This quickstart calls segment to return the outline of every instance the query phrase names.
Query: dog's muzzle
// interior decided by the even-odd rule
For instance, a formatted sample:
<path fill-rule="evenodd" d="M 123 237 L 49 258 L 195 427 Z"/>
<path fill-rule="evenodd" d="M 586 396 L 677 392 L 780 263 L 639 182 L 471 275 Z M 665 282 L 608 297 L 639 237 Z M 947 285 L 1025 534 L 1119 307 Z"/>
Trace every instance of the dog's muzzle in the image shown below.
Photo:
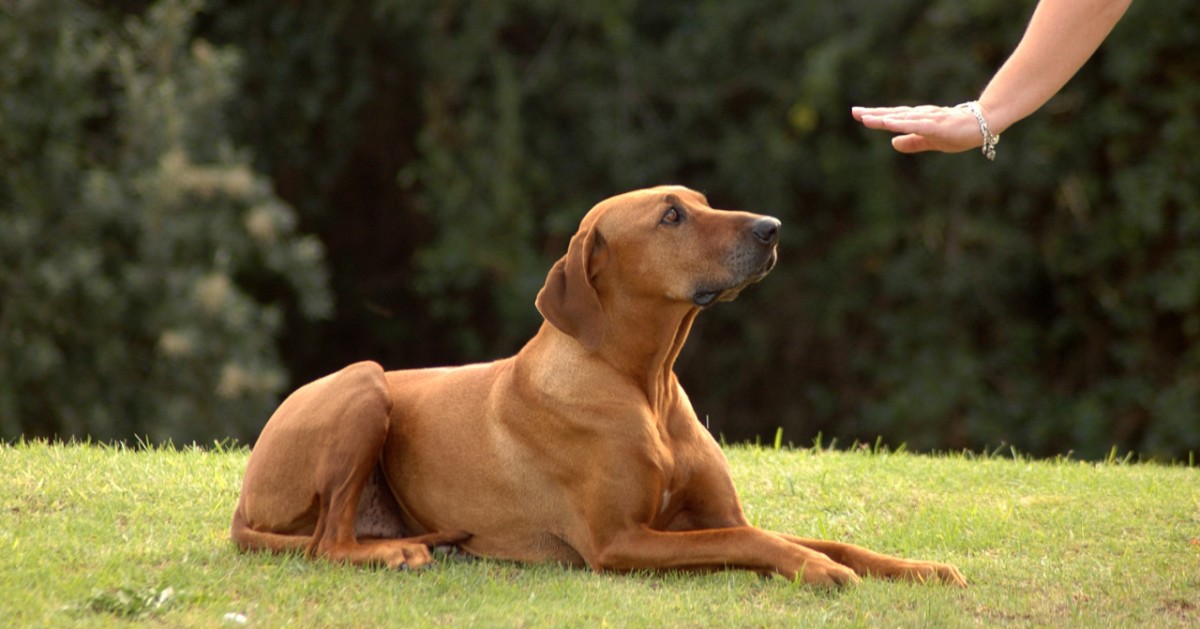
<path fill-rule="evenodd" d="M 707 307 L 718 301 L 731 301 L 737 297 L 744 288 L 763 279 L 775 266 L 777 259 L 776 248 L 781 222 L 773 217 L 761 217 L 751 223 L 748 236 L 740 246 L 731 251 L 725 260 L 725 264 L 735 279 L 732 283 L 721 286 L 707 286 L 699 288 L 693 293 L 693 303 L 700 307 Z"/>

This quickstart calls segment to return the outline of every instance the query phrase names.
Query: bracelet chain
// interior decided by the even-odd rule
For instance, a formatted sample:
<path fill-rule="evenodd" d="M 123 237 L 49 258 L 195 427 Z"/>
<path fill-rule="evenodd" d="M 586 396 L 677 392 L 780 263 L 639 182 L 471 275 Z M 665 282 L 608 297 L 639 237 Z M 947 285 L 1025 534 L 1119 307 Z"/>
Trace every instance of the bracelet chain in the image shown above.
<path fill-rule="evenodd" d="M 1000 139 L 1000 135 L 992 135 L 985 119 L 978 101 L 970 101 L 958 105 L 955 107 L 969 110 L 975 117 L 979 124 L 981 133 L 983 137 L 983 144 L 981 148 L 981 152 L 989 161 L 993 161 L 995 157 L 995 149 Z"/>

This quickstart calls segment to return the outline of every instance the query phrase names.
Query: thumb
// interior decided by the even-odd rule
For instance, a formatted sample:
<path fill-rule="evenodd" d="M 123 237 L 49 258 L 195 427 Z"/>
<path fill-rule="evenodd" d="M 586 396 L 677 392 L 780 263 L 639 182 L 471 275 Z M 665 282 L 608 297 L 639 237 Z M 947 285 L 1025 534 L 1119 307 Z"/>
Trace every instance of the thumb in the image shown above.
<path fill-rule="evenodd" d="M 932 147 L 927 139 L 923 136 L 915 134 L 908 134 L 894 137 L 891 142 L 894 149 L 899 152 L 904 153 L 914 153 L 932 150 Z"/>

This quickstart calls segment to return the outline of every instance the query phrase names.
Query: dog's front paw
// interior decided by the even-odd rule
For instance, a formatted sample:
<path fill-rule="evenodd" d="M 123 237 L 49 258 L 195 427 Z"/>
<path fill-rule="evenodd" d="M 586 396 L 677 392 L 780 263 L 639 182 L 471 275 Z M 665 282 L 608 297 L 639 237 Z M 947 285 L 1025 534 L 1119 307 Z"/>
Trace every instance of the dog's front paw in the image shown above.
<path fill-rule="evenodd" d="M 810 561 L 806 564 L 800 576 L 805 584 L 827 587 L 842 587 L 859 584 L 862 579 L 850 568 L 832 561 L 814 562 Z"/>
<path fill-rule="evenodd" d="M 938 562 L 914 561 L 906 561 L 895 577 L 922 583 L 940 582 L 944 584 L 962 588 L 967 588 L 967 581 L 958 568 L 952 565 Z"/>

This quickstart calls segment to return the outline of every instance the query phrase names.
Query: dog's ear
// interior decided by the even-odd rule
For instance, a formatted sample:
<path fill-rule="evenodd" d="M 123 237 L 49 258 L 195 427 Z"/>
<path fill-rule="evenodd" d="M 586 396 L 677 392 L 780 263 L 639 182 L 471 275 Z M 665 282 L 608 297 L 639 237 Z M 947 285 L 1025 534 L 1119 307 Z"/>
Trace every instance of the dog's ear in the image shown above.
<path fill-rule="evenodd" d="M 535 304 L 544 318 L 556 328 L 578 340 L 589 351 L 595 351 L 601 344 L 604 334 L 603 308 L 591 280 L 599 270 L 599 258 L 604 242 L 597 229 L 593 227 L 576 233 L 571 239 L 567 254 L 557 261 L 550 271 L 543 287 L 538 293 Z"/>

